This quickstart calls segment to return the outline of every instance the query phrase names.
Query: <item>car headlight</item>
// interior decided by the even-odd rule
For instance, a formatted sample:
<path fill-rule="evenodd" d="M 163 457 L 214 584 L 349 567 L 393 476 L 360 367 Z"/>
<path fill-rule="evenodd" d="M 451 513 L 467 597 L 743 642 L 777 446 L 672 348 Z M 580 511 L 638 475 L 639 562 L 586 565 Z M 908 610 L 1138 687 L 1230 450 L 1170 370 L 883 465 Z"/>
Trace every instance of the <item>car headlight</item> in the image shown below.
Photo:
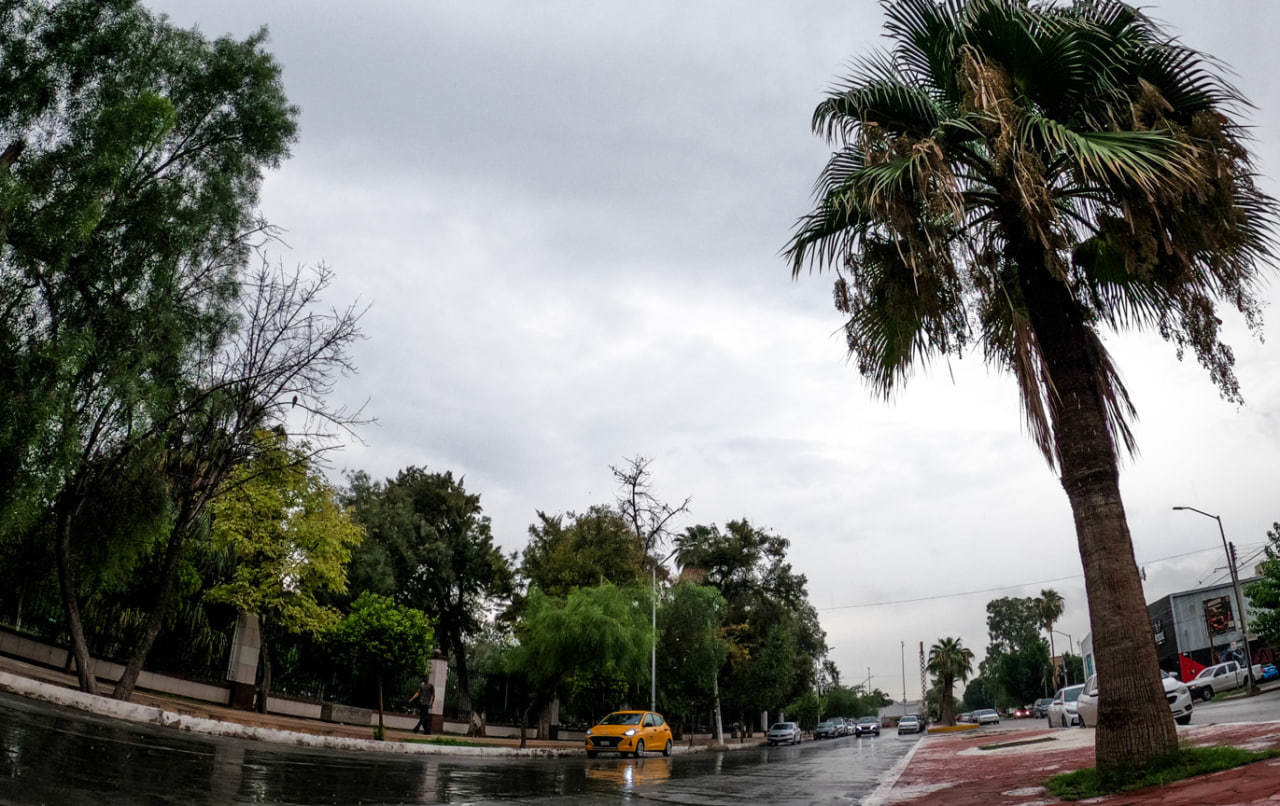
<path fill-rule="evenodd" d="M 1189 696 L 1189 689 L 1184 685 L 1180 686 L 1176 689 L 1176 693 L 1180 696 L 1186 695 Z"/>
<path fill-rule="evenodd" d="M 593 734 L 593 729 L 589 728 L 588 728 L 586 732 L 587 737 L 588 736 L 592 736 Z"/>
<path fill-rule="evenodd" d="M 623 736 L 632 736 L 636 734 L 636 729 L 632 728 L 624 732 Z"/>

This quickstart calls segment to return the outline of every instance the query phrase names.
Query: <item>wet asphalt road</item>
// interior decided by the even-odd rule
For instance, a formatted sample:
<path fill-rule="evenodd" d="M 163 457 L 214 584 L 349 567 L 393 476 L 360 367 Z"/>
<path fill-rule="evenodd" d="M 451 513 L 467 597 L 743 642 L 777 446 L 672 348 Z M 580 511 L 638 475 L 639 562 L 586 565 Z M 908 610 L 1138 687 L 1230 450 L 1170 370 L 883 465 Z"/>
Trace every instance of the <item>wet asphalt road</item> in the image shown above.
<path fill-rule="evenodd" d="M 597 758 L 471 760 L 453 756 L 404 757 L 379 754 L 301 751 L 263 743 L 205 737 L 126 724 L 0 694 L 0 804 L 99 805 L 114 804 L 250 804 L 554 803 L 583 804 L 638 802 L 685 804 L 808 804 L 857 803 L 912 746 L 915 736 L 897 737 L 892 730 L 877 738 L 845 738 L 790 747 L 629 759 Z"/>

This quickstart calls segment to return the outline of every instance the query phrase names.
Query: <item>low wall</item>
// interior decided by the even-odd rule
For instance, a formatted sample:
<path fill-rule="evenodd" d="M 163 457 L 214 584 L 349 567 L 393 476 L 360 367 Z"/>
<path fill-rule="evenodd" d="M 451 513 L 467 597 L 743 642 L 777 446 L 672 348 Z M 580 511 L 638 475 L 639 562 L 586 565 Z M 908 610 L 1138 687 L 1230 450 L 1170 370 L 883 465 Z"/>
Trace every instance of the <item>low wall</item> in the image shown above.
<path fill-rule="evenodd" d="M 137 687 L 145 690 L 175 695 L 227 706 L 230 696 L 229 687 L 210 684 L 143 670 L 137 680 Z M 0 653 L 6 654 L 54 668 L 66 668 L 69 653 L 67 649 L 48 644 L 5 630 L 0 630 Z M 125 668 L 122 664 L 95 659 L 93 663 L 94 677 L 100 680 L 115 683 L 122 676 Z"/>

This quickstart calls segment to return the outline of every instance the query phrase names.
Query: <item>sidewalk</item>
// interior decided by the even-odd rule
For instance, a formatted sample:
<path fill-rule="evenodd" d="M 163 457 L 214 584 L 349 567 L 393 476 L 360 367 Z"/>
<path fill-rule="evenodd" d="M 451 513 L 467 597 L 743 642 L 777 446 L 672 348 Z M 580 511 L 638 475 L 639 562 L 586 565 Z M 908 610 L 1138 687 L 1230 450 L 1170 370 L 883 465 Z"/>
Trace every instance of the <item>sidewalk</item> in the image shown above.
<path fill-rule="evenodd" d="M 1047 793 L 1041 784 L 1052 775 L 1090 766 L 1094 764 L 1094 729 L 1052 729 L 1040 728 L 994 732 L 931 735 L 923 737 L 909 756 L 898 778 L 883 785 L 865 804 L 881 806 L 892 804 L 928 804 L 932 806 L 1039 806 L 1060 802 Z M 1112 806 L 1135 804 L 1161 804 L 1169 806 L 1280 804 L 1280 758 L 1158 787 L 1084 802 Z M 1180 740 L 1197 745 L 1228 744 L 1254 750 L 1280 747 L 1280 722 L 1218 724 L 1178 728 Z M 982 751 L 983 746 L 1006 745 Z"/>
<path fill-rule="evenodd" d="M 101 696 L 91 696 L 79 691 L 75 675 L 0 655 L 0 691 L 136 723 L 162 726 L 198 733 L 280 743 L 301 747 L 400 753 L 481 756 L 540 757 L 582 755 L 585 749 L 580 741 L 527 740 L 525 749 L 519 749 L 519 738 L 441 736 L 468 744 L 464 745 L 431 744 L 403 740 L 425 738 L 406 730 L 386 729 L 386 741 L 373 741 L 370 727 L 323 722 L 318 720 L 272 713 L 264 714 L 138 690 L 128 703 Z M 682 742 L 672 749 L 678 753 L 709 749 L 704 745 L 691 747 Z M 756 743 L 730 744 L 727 749 L 752 748 Z"/>

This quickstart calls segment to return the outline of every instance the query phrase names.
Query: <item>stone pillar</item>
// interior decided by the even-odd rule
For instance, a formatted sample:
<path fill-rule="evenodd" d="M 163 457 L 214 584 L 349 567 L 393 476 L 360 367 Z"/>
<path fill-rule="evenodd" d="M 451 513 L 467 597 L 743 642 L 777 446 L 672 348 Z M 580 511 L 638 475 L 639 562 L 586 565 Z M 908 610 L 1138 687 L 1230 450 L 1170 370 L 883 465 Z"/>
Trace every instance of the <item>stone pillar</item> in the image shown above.
<path fill-rule="evenodd" d="M 432 657 L 428 666 L 428 678 L 435 691 L 435 700 L 430 711 L 430 724 L 432 733 L 437 734 L 443 733 L 443 707 L 446 689 L 448 668 L 446 658 L 437 654 Z"/>
<path fill-rule="evenodd" d="M 226 675 L 226 679 L 231 682 L 230 705 L 234 708 L 253 711 L 255 690 L 261 643 L 260 626 L 257 614 L 241 612 L 238 617 L 231 647 Z"/>

